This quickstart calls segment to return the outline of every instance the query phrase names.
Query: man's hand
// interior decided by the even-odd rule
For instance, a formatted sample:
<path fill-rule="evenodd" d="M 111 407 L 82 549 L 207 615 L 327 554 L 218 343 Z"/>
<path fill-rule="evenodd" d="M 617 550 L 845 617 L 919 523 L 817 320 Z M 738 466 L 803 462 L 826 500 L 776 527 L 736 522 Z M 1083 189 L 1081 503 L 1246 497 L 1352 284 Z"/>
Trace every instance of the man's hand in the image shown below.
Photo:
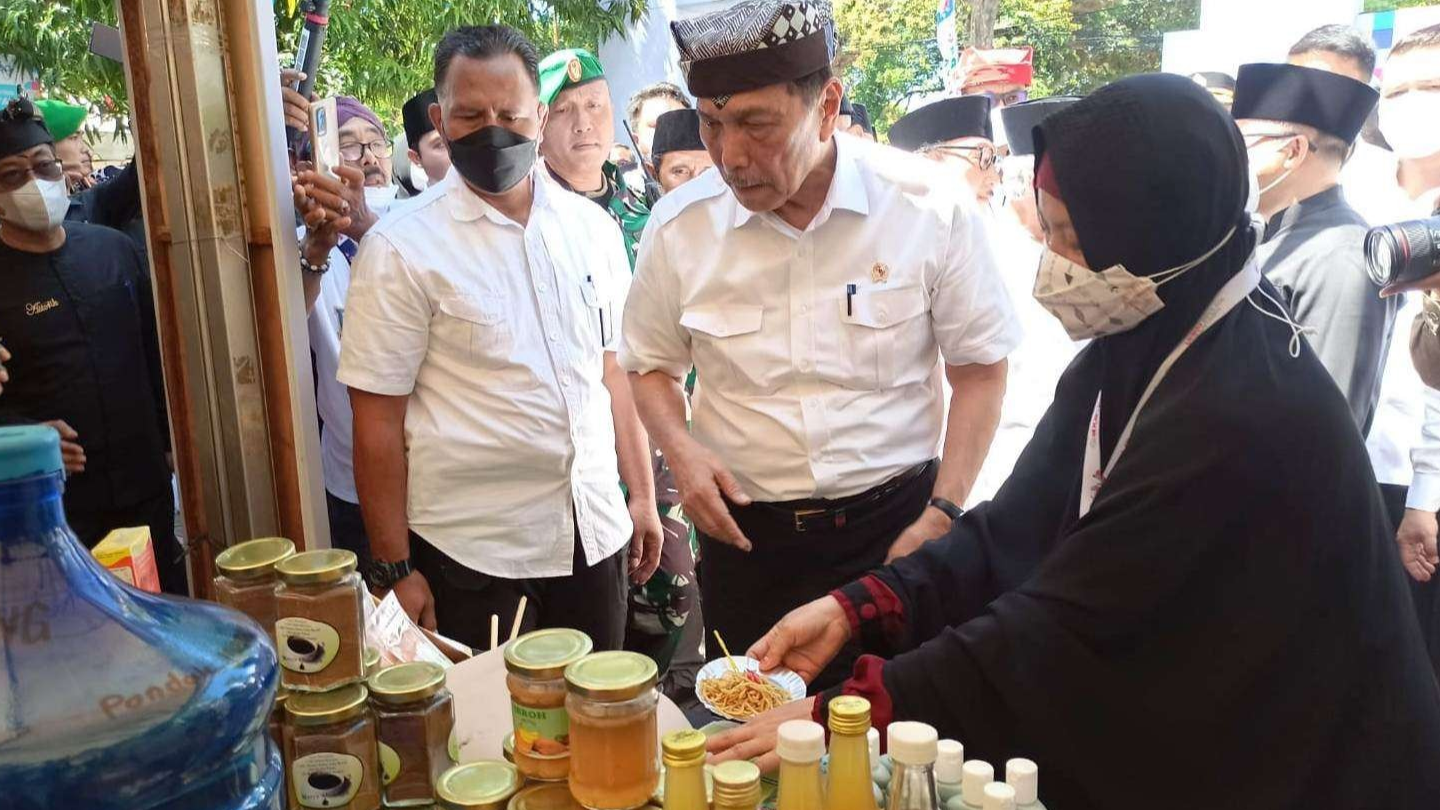
<path fill-rule="evenodd" d="M 686 516 L 690 518 L 698 530 L 708 536 L 747 552 L 753 547 L 730 514 L 725 498 L 738 505 L 749 505 L 751 501 L 733 476 L 712 452 L 691 439 L 678 453 L 667 453 L 667 459 L 674 474 Z"/>
<path fill-rule="evenodd" d="M 1437 533 L 1440 529 L 1440 524 L 1435 513 L 1407 508 L 1396 536 L 1402 563 L 1409 574 L 1417 581 L 1427 582 L 1431 579 L 1440 563 L 1440 555 L 1437 551 Z"/>
<path fill-rule="evenodd" d="M 365 177 L 363 170 L 349 166 L 342 165 L 335 167 L 339 180 L 320 172 L 308 171 L 300 173 L 300 180 L 308 197 L 332 213 L 349 219 L 341 232 L 358 242 L 379 219 L 369 208 L 364 195 Z"/>
<path fill-rule="evenodd" d="M 850 624 L 840 603 L 833 597 L 828 595 L 791 611 L 747 651 L 748 656 L 758 661 L 762 673 L 782 666 L 795 671 L 809 685 L 835 657 L 851 636 Z"/>
<path fill-rule="evenodd" d="M 295 208 L 300 213 L 306 228 L 306 232 L 300 244 L 301 253 L 312 266 L 318 267 L 326 261 L 331 251 L 338 243 L 340 236 L 353 223 L 350 217 L 337 211 L 332 211 L 312 198 L 298 174 L 292 181 L 292 192 Z"/>
<path fill-rule="evenodd" d="M 790 720 L 810 720 L 813 714 L 816 697 L 812 697 L 788 703 L 753 718 L 740 727 L 713 736 L 707 743 L 711 763 L 716 764 L 730 760 L 751 760 L 765 773 L 772 773 L 778 769 L 779 759 L 775 751 L 779 725 Z"/>
<path fill-rule="evenodd" d="M 0 345 L 0 393 L 3 393 L 3 389 L 4 384 L 9 382 L 9 375 L 8 371 L 3 364 L 9 361 L 12 357 L 11 353 L 2 345 Z"/>
<path fill-rule="evenodd" d="M 60 447 L 65 469 L 68 473 L 80 473 L 85 471 L 86 457 L 83 447 L 78 443 L 78 433 L 63 420 L 52 420 L 42 423 L 58 431 L 61 440 Z"/>
<path fill-rule="evenodd" d="M 285 125 L 303 132 L 308 131 L 309 123 L 309 101 L 297 91 L 292 89 L 292 85 L 305 79 L 307 75 L 300 71 L 292 69 L 281 69 L 282 96 Z"/>
<path fill-rule="evenodd" d="M 631 498 L 629 510 L 634 528 L 629 548 L 628 573 L 634 584 L 643 585 L 653 576 L 659 565 L 663 538 L 663 531 L 655 502 L 637 498 Z"/>
<path fill-rule="evenodd" d="M 392 589 L 409 618 L 424 629 L 436 631 L 437 627 L 434 598 L 427 580 L 419 571 L 412 571 L 410 574 L 396 582 Z"/>
<path fill-rule="evenodd" d="M 946 514 L 933 507 L 927 507 L 919 518 L 902 532 L 892 545 L 885 560 L 887 565 L 897 559 L 908 555 L 924 544 L 940 537 L 949 531 L 952 521 Z"/>

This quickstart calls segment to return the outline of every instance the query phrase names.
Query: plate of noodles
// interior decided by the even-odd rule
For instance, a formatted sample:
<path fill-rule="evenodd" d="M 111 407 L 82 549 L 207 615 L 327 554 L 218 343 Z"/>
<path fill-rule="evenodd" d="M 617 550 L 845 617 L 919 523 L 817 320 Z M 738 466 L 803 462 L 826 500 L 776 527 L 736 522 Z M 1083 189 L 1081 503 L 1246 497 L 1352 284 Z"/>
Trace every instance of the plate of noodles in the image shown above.
<path fill-rule="evenodd" d="M 736 673 L 726 658 L 720 658 L 705 665 L 697 675 L 695 691 L 702 703 L 713 713 L 730 720 L 742 722 L 764 712 L 806 696 L 806 685 L 798 674 L 782 667 L 762 675 L 758 661 L 748 657 L 736 657 L 735 662 L 744 672 Z"/>

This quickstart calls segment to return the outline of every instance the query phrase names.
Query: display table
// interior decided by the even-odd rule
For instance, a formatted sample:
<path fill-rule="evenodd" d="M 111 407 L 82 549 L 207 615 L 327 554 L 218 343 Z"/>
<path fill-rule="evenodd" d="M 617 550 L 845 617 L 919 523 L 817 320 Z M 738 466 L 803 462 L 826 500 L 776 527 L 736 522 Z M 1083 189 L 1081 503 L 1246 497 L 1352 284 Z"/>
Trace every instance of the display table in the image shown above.
<path fill-rule="evenodd" d="M 502 647 L 478 655 L 454 666 L 448 671 L 447 686 L 454 696 L 455 718 L 455 736 L 459 745 L 459 760 L 461 764 L 480 760 L 497 760 L 502 758 L 503 741 L 513 730 Z M 658 709 L 658 729 L 661 736 L 671 731 L 687 729 L 692 727 L 678 707 L 662 694 Z"/>

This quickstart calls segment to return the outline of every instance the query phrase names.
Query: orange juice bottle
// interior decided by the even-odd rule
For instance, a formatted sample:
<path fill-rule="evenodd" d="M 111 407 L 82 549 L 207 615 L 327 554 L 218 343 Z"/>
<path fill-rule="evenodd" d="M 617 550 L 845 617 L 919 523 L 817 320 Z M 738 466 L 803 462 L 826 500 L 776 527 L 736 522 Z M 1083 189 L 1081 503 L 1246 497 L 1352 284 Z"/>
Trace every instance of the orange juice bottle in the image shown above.
<path fill-rule="evenodd" d="M 829 768 L 824 810 L 877 810 L 872 780 L 867 733 L 870 728 L 870 703 L 862 697 L 843 695 L 833 699 L 829 705 L 829 725 L 831 736 Z"/>
<path fill-rule="evenodd" d="M 792 720 L 780 725 L 777 734 L 777 753 L 781 761 L 777 802 L 777 810 L 818 810 L 823 804 L 823 793 L 819 762 L 824 753 L 824 729 L 817 723 L 801 720 Z"/>
<path fill-rule="evenodd" d="M 693 730 L 684 730 L 668 733 L 662 740 L 662 754 L 665 767 L 664 786 L 664 810 L 707 810 L 708 804 L 705 785 L 704 768 L 706 757 L 706 738 L 703 733 Z"/>

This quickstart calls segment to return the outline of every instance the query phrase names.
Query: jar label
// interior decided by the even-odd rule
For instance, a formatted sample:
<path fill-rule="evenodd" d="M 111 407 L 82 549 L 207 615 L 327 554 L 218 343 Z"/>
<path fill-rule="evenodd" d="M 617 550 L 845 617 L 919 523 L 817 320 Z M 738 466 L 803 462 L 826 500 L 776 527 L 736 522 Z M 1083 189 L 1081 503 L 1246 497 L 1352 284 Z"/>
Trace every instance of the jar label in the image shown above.
<path fill-rule="evenodd" d="M 562 706 L 551 708 L 532 708 L 512 701 L 512 714 L 514 730 L 514 749 L 517 754 L 543 757 L 562 756 L 569 753 L 569 738 L 570 724 L 567 709 Z"/>
<path fill-rule="evenodd" d="M 383 742 L 379 742 L 379 762 L 383 785 L 388 786 L 398 777 L 401 771 L 401 760 L 397 752 L 391 747 Z"/>
<path fill-rule="evenodd" d="M 328 752 L 308 755 L 295 760 L 291 768 L 292 783 L 300 805 L 309 808 L 328 808 L 348 805 L 358 792 L 364 778 L 364 765 L 359 758 L 345 754 Z"/>
<path fill-rule="evenodd" d="M 280 663 L 285 669 L 302 673 L 312 673 L 324 670 L 337 656 L 340 645 L 340 635 L 331 625 L 299 617 L 286 617 L 278 620 L 275 625 L 277 646 Z"/>

